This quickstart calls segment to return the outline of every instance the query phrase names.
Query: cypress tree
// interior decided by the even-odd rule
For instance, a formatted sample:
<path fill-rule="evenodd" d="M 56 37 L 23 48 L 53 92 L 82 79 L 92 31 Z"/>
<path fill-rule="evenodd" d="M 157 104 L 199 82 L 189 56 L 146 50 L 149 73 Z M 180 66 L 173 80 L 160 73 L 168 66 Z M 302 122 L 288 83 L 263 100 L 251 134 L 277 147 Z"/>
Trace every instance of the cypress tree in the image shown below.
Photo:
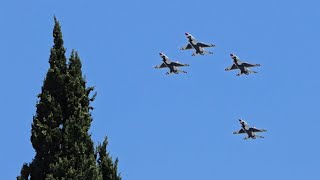
<path fill-rule="evenodd" d="M 106 136 L 102 144 L 99 144 L 97 148 L 98 159 L 98 163 L 100 171 L 102 172 L 103 180 L 121 180 L 121 178 L 117 171 L 118 161 L 118 159 L 116 159 L 114 163 L 112 160 L 112 159 L 109 154 L 106 150 L 108 144 L 108 140 Z"/>
<path fill-rule="evenodd" d="M 59 22 L 54 18 L 55 23 L 53 32 L 54 44 L 51 50 L 49 61 L 50 65 L 40 94 L 38 95 L 39 101 L 36 106 L 36 114 L 33 118 L 31 134 L 31 142 L 36 154 L 32 162 L 28 164 L 26 162 L 22 167 L 20 176 L 16 179 L 29 179 L 33 180 L 52 179 L 92 179 L 96 180 L 103 179 L 105 174 L 109 173 L 108 168 L 101 168 L 100 160 L 96 160 L 97 154 L 95 154 L 94 144 L 88 132 L 92 121 L 90 110 L 94 109 L 89 104 L 95 99 L 96 93 L 90 98 L 90 93 L 95 89 L 92 87 L 86 87 L 86 82 L 83 77 L 81 69 L 82 65 L 78 53 L 73 50 L 68 62 L 66 60 L 61 29 Z M 106 146 L 97 146 L 99 156 L 109 160 L 108 165 L 116 174 L 112 180 L 121 180 L 116 168 L 118 161 L 113 162 L 106 150 L 102 151 Z"/>
<path fill-rule="evenodd" d="M 31 179 L 45 179 L 46 175 L 50 173 L 49 165 L 56 161 L 61 150 L 62 132 L 60 126 L 63 120 L 63 113 L 62 111 L 65 105 L 64 91 L 66 71 L 66 61 L 65 52 L 60 25 L 56 18 L 54 18 L 55 24 L 53 32 L 54 42 L 53 48 L 52 46 L 49 60 L 50 66 L 48 71 L 42 88 L 42 92 L 38 95 L 39 101 L 36 106 L 36 114 L 33 119 L 31 134 L 31 143 L 36 152 L 35 158 L 33 159 L 32 163 L 23 165 L 21 176 L 22 179 L 26 179 L 30 176 Z"/>
<path fill-rule="evenodd" d="M 90 102 L 95 98 L 89 98 L 89 94 L 93 89 L 93 87 L 86 88 L 86 83 L 82 76 L 81 67 L 81 62 L 77 52 L 72 51 L 67 68 L 67 73 L 65 79 L 65 89 L 66 103 L 65 116 L 66 118 L 61 128 L 62 132 L 62 140 L 61 153 L 58 161 L 51 165 L 52 174 L 49 175 L 50 178 L 57 179 L 65 178 L 68 179 L 100 179 L 100 173 L 97 167 L 94 152 L 94 146 L 90 136 L 88 133 L 92 120 L 90 112 Z"/>

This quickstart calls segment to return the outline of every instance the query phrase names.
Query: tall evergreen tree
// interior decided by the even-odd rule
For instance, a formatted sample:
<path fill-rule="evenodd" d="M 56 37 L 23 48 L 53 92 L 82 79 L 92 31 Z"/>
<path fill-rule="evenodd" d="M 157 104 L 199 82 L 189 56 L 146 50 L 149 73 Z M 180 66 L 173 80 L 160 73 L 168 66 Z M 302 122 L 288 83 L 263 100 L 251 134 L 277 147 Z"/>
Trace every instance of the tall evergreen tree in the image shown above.
<path fill-rule="evenodd" d="M 81 63 L 78 53 L 73 50 L 67 64 L 63 42 L 61 28 L 59 22 L 54 18 L 55 25 L 53 30 L 54 44 L 52 48 L 49 61 L 50 66 L 42 88 L 42 92 L 38 95 L 39 101 L 36 106 L 37 107 L 36 114 L 33 119 L 31 134 L 31 141 L 36 153 L 35 157 L 31 163 L 23 165 L 20 176 L 16 179 L 29 179 L 33 180 L 52 179 L 95 179 L 93 180 L 105 179 L 104 175 L 110 173 L 108 169 L 102 167 L 99 159 L 97 163 L 93 140 L 88 132 L 92 121 L 90 110 L 94 109 L 90 106 L 90 102 L 94 100 L 96 93 L 90 98 L 90 94 L 93 90 L 93 87 L 86 87 L 86 82 L 82 76 Z M 107 180 L 121 180 L 120 176 L 117 172 L 117 167 L 118 159 L 114 163 L 106 150 L 103 152 L 100 145 L 97 151 L 99 156 L 109 160 L 108 165 L 116 174 L 112 176 L 114 178 Z M 106 148 L 106 145 L 102 147 Z"/>
<path fill-rule="evenodd" d="M 65 119 L 61 127 L 62 133 L 62 140 L 61 153 L 57 161 L 49 167 L 53 173 L 48 176 L 54 179 L 59 179 L 63 178 L 70 179 L 100 179 L 100 173 L 98 167 L 97 169 L 94 153 L 94 146 L 90 136 L 88 133 L 92 120 L 90 112 L 90 101 L 93 101 L 94 97 L 90 99 L 88 94 L 93 90 L 92 86 L 86 89 L 86 83 L 82 77 L 81 66 L 81 62 L 77 52 L 72 51 L 67 68 L 67 73 L 65 77 L 65 92 L 66 100 Z"/>
<path fill-rule="evenodd" d="M 106 136 L 105 138 L 102 144 L 101 144 L 97 147 L 98 161 L 99 168 L 102 173 L 103 179 L 104 180 L 121 180 L 121 178 L 117 171 L 118 161 L 118 159 L 116 159 L 114 163 L 112 160 L 112 159 L 109 154 L 106 150 L 108 144 L 108 140 Z"/>

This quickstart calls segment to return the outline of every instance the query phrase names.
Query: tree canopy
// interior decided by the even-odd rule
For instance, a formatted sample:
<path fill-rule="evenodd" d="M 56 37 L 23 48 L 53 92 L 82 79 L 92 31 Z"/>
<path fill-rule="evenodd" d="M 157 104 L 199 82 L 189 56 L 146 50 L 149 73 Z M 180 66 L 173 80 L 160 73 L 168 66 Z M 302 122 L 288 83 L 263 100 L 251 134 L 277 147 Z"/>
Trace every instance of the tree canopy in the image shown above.
<path fill-rule="evenodd" d="M 49 62 L 50 66 L 47 73 L 42 87 L 41 92 L 38 96 L 39 99 L 36 105 L 36 113 L 33 119 L 31 130 L 31 141 L 32 145 L 35 150 L 35 157 L 31 163 L 25 163 L 22 167 L 20 176 L 17 177 L 18 180 L 67 179 L 122 180 L 117 170 L 118 158 L 114 162 L 106 149 L 108 144 L 107 138 L 95 148 L 89 132 L 92 120 L 91 111 L 93 108 L 89 105 L 95 98 L 97 93 L 90 95 L 95 87 L 87 87 L 86 82 L 82 74 L 82 64 L 78 52 L 72 50 L 69 60 L 65 57 L 66 50 L 64 46 L 61 28 L 59 21 L 54 16 L 54 25 L 53 34 L 54 44 L 50 52 Z"/>

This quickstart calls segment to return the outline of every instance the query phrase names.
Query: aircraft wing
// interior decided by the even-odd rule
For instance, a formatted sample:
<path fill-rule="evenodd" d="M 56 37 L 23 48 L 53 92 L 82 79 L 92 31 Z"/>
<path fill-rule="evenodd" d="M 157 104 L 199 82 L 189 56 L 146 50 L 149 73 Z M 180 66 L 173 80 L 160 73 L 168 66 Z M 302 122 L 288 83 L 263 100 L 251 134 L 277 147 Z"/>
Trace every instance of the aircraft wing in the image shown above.
<path fill-rule="evenodd" d="M 187 44 L 186 46 L 181 48 L 181 50 L 184 50 L 193 49 L 192 45 L 191 44 Z"/>
<path fill-rule="evenodd" d="M 198 45 L 202 47 L 214 47 L 216 45 L 204 43 L 203 42 L 199 42 Z"/>
<path fill-rule="evenodd" d="M 225 69 L 225 71 L 227 71 L 237 69 L 239 68 L 234 64 L 230 67 Z"/>
<path fill-rule="evenodd" d="M 167 65 L 164 63 L 161 64 L 161 65 L 153 67 L 157 69 L 160 68 L 167 68 Z"/>
<path fill-rule="evenodd" d="M 189 64 L 184 64 L 177 62 L 171 62 L 172 65 L 178 67 L 185 66 L 189 66 Z"/>
<path fill-rule="evenodd" d="M 249 129 L 252 130 L 254 132 L 263 132 L 268 131 L 264 129 L 260 129 L 253 127 Z"/>
<path fill-rule="evenodd" d="M 253 67 L 260 66 L 260 64 L 252 64 L 245 62 L 241 63 L 246 67 Z"/>
<path fill-rule="evenodd" d="M 233 132 L 233 134 L 237 134 L 246 133 L 243 129 L 241 129 L 238 131 Z"/>

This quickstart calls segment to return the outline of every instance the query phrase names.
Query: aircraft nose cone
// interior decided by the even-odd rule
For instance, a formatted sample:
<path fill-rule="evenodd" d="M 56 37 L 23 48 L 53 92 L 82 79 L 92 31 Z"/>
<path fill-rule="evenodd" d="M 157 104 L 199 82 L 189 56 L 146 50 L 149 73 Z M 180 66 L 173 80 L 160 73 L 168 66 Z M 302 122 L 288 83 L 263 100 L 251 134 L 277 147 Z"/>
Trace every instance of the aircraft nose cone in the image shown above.
<path fill-rule="evenodd" d="M 159 53 L 160 56 L 162 56 L 162 53 Z"/>
<path fill-rule="evenodd" d="M 230 54 L 230 56 L 235 56 L 232 54 Z"/>
<path fill-rule="evenodd" d="M 186 35 L 188 35 L 187 31 L 185 34 Z"/>

